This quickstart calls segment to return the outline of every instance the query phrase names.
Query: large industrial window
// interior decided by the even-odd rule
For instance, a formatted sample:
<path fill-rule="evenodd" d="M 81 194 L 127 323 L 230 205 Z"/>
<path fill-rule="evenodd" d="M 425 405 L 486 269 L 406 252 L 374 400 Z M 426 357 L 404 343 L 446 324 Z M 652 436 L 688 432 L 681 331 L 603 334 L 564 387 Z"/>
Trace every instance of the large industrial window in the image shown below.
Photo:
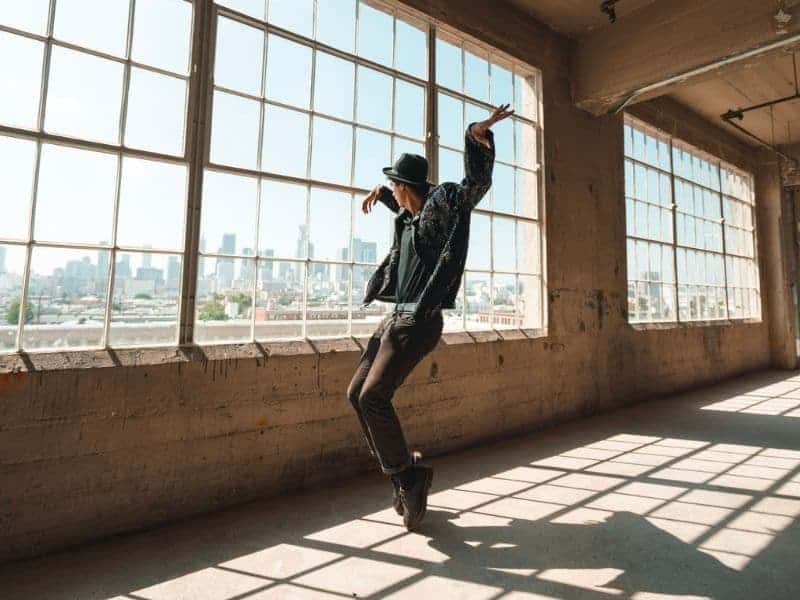
<path fill-rule="evenodd" d="M 629 321 L 635 323 L 689 321 L 705 321 L 761 317 L 758 269 L 755 248 L 755 220 L 752 176 L 628 116 L 625 125 L 625 162 Z"/>
<path fill-rule="evenodd" d="M 0 225 L 0 350 L 156 345 L 358 335 L 370 333 L 387 308 L 376 302 L 365 310 L 360 306 L 366 282 L 391 245 L 391 214 L 362 215 L 359 202 L 371 187 L 384 182 L 380 170 L 405 151 L 428 156 L 432 181 L 460 180 L 465 124 L 485 117 L 493 104 L 513 102 L 518 116 L 497 126 L 497 159 L 493 189 L 474 214 L 470 257 L 458 307 L 447 315 L 448 330 L 543 326 L 542 303 L 539 78 L 534 70 L 394 4 L 351 0 L 222 0 L 208 3 L 185 0 L 35 0 L 0 3 L 0 176 L 3 182 L 4 217 Z"/>
<path fill-rule="evenodd" d="M 172 343 L 177 339 L 184 243 L 188 167 L 185 156 L 186 110 L 191 39 L 192 3 L 181 0 L 136 0 L 135 6 L 127 0 L 30 0 L 0 3 L 0 175 L 3 215 L 0 219 L 0 346 L 1 350 Z"/>

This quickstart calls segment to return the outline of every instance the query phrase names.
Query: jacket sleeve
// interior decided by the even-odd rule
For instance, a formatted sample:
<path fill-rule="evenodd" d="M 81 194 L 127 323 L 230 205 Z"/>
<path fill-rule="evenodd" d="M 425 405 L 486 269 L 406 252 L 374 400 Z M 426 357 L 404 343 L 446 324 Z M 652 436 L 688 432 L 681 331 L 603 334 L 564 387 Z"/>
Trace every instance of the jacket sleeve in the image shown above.
<path fill-rule="evenodd" d="M 394 213 L 398 213 L 400 207 L 395 198 L 391 190 L 387 186 L 382 186 L 378 197 L 378 201 L 385 205 L 388 209 Z"/>
<path fill-rule="evenodd" d="M 472 210 L 479 203 L 491 186 L 495 154 L 494 135 L 491 130 L 487 130 L 487 138 L 492 147 L 488 148 L 476 140 L 471 133 L 472 122 L 465 132 L 464 170 L 465 176 L 460 185 L 461 191 L 460 195 L 462 206 L 465 210 Z"/>

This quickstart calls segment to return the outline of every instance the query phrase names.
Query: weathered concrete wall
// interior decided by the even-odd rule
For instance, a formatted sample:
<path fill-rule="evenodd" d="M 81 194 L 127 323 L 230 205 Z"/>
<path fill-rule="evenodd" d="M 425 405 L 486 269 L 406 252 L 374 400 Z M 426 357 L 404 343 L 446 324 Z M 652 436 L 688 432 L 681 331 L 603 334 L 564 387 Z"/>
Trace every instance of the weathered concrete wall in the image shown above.
<path fill-rule="evenodd" d="M 116 532 L 133 529 L 370 468 L 367 454 L 344 392 L 360 352 L 354 340 L 336 342 L 214 348 L 192 354 L 170 351 L 64 354 L 2 359 L 2 368 L 23 368 L 21 373 L 0 375 L 0 559 L 34 554 Z M 661 394 L 704 384 L 771 364 L 768 322 L 638 330 L 627 325 L 622 116 L 596 118 L 572 107 L 567 68 L 568 42 L 517 14 L 499 15 L 492 0 L 463 4 L 469 11 L 454 9 L 463 3 L 411 2 L 473 35 L 484 26 L 483 38 L 543 69 L 546 173 L 547 269 L 549 284 L 549 334 L 534 340 L 515 334 L 504 340 L 450 334 L 398 392 L 396 402 L 410 441 L 432 455 Z M 725 157 L 749 169 L 747 150 L 702 122 L 684 123 L 680 108 L 668 103 L 653 105 L 651 118 L 685 128 L 687 137 L 725 153 Z"/>

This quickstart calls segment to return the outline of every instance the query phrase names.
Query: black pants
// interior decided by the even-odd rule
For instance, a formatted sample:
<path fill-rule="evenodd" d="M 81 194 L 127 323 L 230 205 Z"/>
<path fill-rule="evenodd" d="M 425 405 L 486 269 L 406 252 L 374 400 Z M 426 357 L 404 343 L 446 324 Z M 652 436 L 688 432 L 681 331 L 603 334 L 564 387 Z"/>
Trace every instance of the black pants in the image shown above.
<path fill-rule="evenodd" d="M 441 311 L 436 311 L 432 316 L 424 320 L 414 320 L 410 314 L 402 313 L 389 315 L 380 324 L 368 342 L 348 389 L 348 397 L 358 416 L 371 452 L 377 459 L 383 472 L 387 474 L 396 474 L 411 465 L 411 458 L 404 435 L 392 403 L 393 394 L 423 357 L 435 348 L 441 336 L 443 321 Z"/>

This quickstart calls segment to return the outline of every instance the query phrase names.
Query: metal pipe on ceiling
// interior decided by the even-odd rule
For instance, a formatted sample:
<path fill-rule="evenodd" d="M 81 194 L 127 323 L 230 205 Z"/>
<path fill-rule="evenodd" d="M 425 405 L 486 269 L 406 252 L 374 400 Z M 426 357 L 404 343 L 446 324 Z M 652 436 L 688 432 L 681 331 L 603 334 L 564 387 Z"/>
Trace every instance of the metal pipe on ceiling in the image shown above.
<path fill-rule="evenodd" d="M 713 71 L 725 66 L 775 50 L 800 42 L 800 32 L 776 41 L 739 53 L 730 55 L 702 66 L 691 69 L 684 72 L 644 86 L 633 91 L 619 104 L 610 110 L 608 114 L 616 114 L 622 111 L 634 100 L 642 95 L 673 84 L 682 82 L 693 77 Z"/>

